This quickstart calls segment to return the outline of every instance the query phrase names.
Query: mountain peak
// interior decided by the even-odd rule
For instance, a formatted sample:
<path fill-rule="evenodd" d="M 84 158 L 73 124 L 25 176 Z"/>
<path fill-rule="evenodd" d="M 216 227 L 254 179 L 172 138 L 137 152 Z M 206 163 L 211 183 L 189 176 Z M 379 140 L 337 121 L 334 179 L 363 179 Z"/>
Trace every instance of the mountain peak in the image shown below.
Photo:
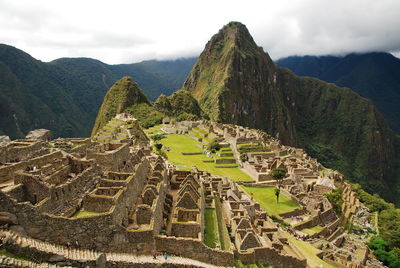
<path fill-rule="evenodd" d="M 113 85 L 106 94 L 97 116 L 92 132 L 93 137 L 97 132 L 100 129 L 109 121 L 118 114 L 124 112 L 126 108 L 133 106 L 135 104 L 143 103 L 150 104 L 150 102 L 136 83 L 132 78 L 128 76 L 124 76 Z"/>
<path fill-rule="evenodd" d="M 257 50 L 259 49 L 252 37 L 250 33 L 245 25 L 239 22 L 231 22 L 221 28 L 218 33 L 213 36 L 206 46 L 206 50 L 220 50 L 225 47 L 230 48 L 234 48 L 246 51 Z"/>
<path fill-rule="evenodd" d="M 256 126 L 267 129 L 264 118 L 268 113 L 272 113 L 272 110 L 261 104 L 254 108 L 254 100 L 261 100 L 261 95 L 270 94 L 270 99 L 278 98 L 278 92 L 273 90 L 275 86 L 275 78 L 276 68 L 269 56 L 254 41 L 245 25 L 238 22 L 230 22 L 215 34 L 207 44 L 184 84 L 184 88 L 192 92 L 198 101 L 203 111 L 208 115 L 211 120 L 219 122 L 227 122 L 242 125 L 246 125 L 251 127 Z M 287 118 L 284 113 L 277 115 L 269 115 L 283 122 L 289 122 L 291 118 Z M 284 131 L 285 130 L 278 131 L 290 141 L 294 135 L 292 130 Z M 261 116 L 254 116 L 257 112 Z"/>
<path fill-rule="evenodd" d="M 233 35 L 237 37 L 245 35 L 248 37 L 252 38 L 246 26 L 240 22 L 233 21 L 226 24 L 221 30 L 220 28 L 220 32 L 224 33 L 228 33 Z"/>

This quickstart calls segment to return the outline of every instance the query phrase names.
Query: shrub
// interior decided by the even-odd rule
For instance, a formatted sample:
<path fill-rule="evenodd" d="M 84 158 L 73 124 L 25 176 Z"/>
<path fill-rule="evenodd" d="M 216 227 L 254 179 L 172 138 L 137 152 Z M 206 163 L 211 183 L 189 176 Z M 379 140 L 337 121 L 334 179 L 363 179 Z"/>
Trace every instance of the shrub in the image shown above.
<path fill-rule="evenodd" d="M 154 145 L 157 150 L 161 150 L 163 146 L 162 144 L 157 143 L 155 144 Z"/>
<path fill-rule="evenodd" d="M 216 139 L 214 139 L 208 144 L 207 149 L 212 152 L 218 151 L 222 148 L 221 147 L 219 143 Z"/>
<path fill-rule="evenodd" d="M 342 210 L 341 210 L 343 202 L 343 188 L 341 187 L 339 187 L 335 189 L 330 193 L 327 193 L 326 196 L 329 201 L 332 205 L 334 210 L 338 216 L 342 215 Z"/>

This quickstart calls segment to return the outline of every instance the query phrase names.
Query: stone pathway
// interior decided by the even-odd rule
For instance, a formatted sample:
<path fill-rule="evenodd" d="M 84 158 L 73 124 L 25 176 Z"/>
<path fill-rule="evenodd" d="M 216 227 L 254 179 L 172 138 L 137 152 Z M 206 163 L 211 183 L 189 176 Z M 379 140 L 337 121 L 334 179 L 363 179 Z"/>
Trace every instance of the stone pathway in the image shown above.
<path fill-rule="evenodd" d="M 66 259 L 79 262 L 94 261 L 100 256 L 101 252 L 91 250 L 71 248 L 49 243 L 26 237 L 19 236 L 13 232 L 7 231 L 2 231 L 3 235 L 5 235 L 16 244 L 22 247 L 28 247 L 38 251 L 62 256 Z M 197 267 L 219 267 L 191 259 L 175 256 L 169 256 L 166 261 L 160 254 L 155 260 L 153 256 L 145 255 L 136 255 L 124 253 L 105 253 L 108 262 L 140 263 L 159 264 L 165 263 L 179 265 L 189 265 Z M 0 265 L 5 261 L 16 260 L 8 257 L 0 259 Z M 32 266 L 35 267 L 58 267 L 56 266 Z M 23 268 L 28 266 L 19 266 Z"/>

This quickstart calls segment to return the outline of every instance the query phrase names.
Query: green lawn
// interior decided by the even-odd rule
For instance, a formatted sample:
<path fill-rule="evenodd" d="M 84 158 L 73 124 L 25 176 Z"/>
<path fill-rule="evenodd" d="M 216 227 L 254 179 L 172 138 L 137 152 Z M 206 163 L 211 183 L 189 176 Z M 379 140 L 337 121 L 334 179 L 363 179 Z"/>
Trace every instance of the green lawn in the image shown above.
<path fill-rule="evenodd" d="M 203 150 L 199 147 L 197 142 L 191 138 L 185 135 L 172 134 L 168 134 L 165 139 L 160 140 L 162 144 L 170 148 L 169 153 L 167 150 L 168 161 L 175 164 L 179 168 L 185 170 L 190 170 L 194 164 L 199 170 L 207 171 L 216 176 L 220 176 L 227 177 L 234 181 L 252 181 L 252 178 L 237 167 L 235 168 L 216 168 L 214 163 L 204 163 L 203 160 L 212 160 L 212 159 L 203 154 L 199 155 L 182 155 L 181 152 L 191 153 L 196 152 L 200 152 Z"/>
<path fill-rule="evenodd" d="M 275 193 L 275 187 L 255 187 L 241 186 L 249 195 L 253 194 L 253 198 L 260 203 L 262 209 L 263 209 L 270 215 L 275 215 L 292 211 L 297 208 L 300 208 L 300 206 L 281 193 L 279 197 L 279 203 L 277 203 Z"/>
<path fill-rule="evenodd" d="M 220 246 L 217 218 L 215 209 L 211 208 L 206 208 L 205 211 L 204 215 L 205 219 L 205 227 L 204 231 L 205 235 L 204 243 L 208 246 L 212 248 L 216 248 L 216 247 Z"/>
<path fill-rule="evenodd" d="M 318 225 L 316 226 L 315 226 L 311 228 L 306 228 L 301 230 L 301 232 L 303 232 L 311 236 L 311 235 L 315 235 L 313 234 L 318 233 L 322 231 L 323 229 L 324 228 Z"/>
<path fill-rule="evenodd" d="M 86 211 L 81 210 L 79 211 L 72 216 L 72 217 L 76 217 L 91 216 L 96 216 L 100 214 L 96 212 Z"/>
<path fill-rule="evenodd" d="M 230 239 L 227 228 L 225 224 L 224 219 L 222 213 L 220 198 L 217 196 L 214 197 L 215 205 L 215 209 L 217 217 L 218 223 L 219 238 L 221 243 L 221 249 L 224 250 L 230 250 Z"/>

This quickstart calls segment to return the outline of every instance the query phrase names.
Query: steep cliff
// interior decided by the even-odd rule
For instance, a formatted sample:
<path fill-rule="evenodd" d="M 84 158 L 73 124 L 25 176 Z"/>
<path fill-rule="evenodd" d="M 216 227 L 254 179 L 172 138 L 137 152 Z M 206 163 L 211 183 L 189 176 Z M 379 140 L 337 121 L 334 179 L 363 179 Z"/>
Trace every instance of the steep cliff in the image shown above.
<path fill-rule="evenodd" d="M 382 193 L 388 193 L 387 175 L 394 167 L 394 136 L 383 118 L 376 110 L 371 102 L 348 89 L 310 78 L 300 78 L 289 71 L 275 66 L 267 53 L 257 46 L 245 26 L 237 22 L 231 22 L 220 30 L 207 44 L 184 84 L 184 89 L 191 91 L 199 102 L 202 109 L 212 120 L 262 129 L 280 138 L 284 144 L 302 146 L 310 154 L 317 157 L 327 166 L 341 170 L 350 179 L 359 181 L 370 190 Z"/>
<path fill-rule="evenodd" d="M 116 82 L 109 90 L 106 94 L 104 98 L 103 102 L 100 108 L 92 131 L 92 136 L 94 136 L 97 132 L 100 129 L 117 114 L 124 112 L 128 108 L 132 107 L 136 104 L 145 104 L 150 105 L 150 101 L 148 99 L 143 93 L 136 83 L 133 81 L 131 77 L 125 76 Z"/>

